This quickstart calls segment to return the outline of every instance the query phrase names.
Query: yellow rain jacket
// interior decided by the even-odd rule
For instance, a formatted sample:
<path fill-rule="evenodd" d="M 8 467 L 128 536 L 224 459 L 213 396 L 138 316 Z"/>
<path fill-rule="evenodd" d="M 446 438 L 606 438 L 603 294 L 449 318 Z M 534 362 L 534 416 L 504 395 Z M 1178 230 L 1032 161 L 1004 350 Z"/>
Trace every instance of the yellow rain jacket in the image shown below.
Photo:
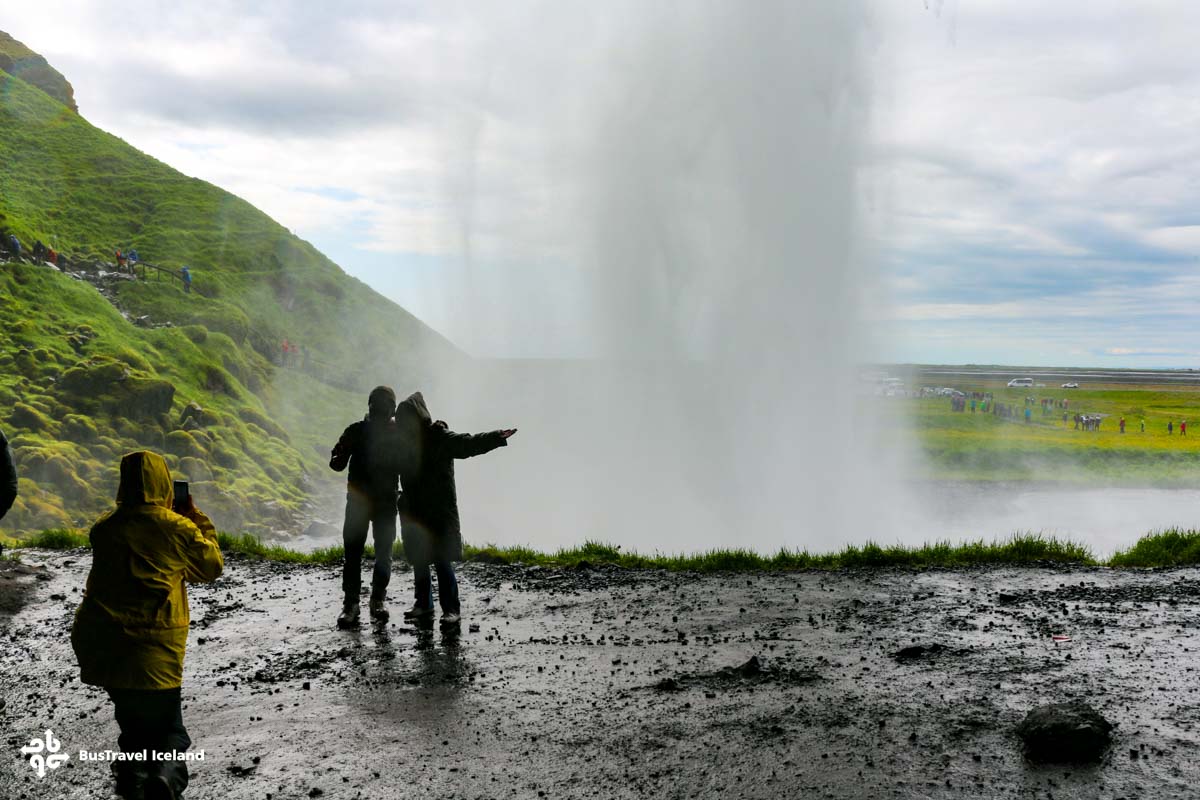
<path fill-rule="evenodd" d="M 128 454 L 122 459 L 116 509 L 103 516 L 90 530 L 93 559 L 83 600 L 77 611 L 71 635 L 83 682 L 108 688 L 145 689 L 169 689 L 180 687 L 190 615 L 184 582 L 210 582 L 222 575 L 223 561 L 212 522 L 198 511 L 196 523 L 172 511 L 173 487 L 167 465 L 159 454 L 142 451 Z"/>

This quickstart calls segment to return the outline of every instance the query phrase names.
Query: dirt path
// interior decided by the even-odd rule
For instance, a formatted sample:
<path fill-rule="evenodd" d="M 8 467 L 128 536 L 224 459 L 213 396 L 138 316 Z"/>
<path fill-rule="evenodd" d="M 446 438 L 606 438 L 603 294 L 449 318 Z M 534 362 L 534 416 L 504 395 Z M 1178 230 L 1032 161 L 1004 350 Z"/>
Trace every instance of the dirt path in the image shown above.
<path fill-rule="evenodd" d="M 334 630 L 338 569 L 232 561 L 218 584 L 191 588 L 193 623 L 184 688 L 186 725 L 206 761 L 194 765 L 189 798 L 593 797 L 1038 798 L 1192 798 L 1200 781 L 1200 708 L 1194 688 L 1200 639 L 1200 570 L 1134 573 L 1094 569 L 772 574 L 701 576 L 600 569 L 565 570 L 469 565 L 462 570 L 465 619 L 460 638 L 394 624 L 347 633 Z M 88 552 L 22 554 L 32 573 L 0 577 L 0 725 L 7 734 L 0 769 L 0 798 L 90 798 L 111 796 L 106 765 L 78 762 L 77 750 L 114 748 L 117 730 L 105 695 L 79 683 L 67 636 L 88 565 Z M 1036 768 L 1025 764 L 1011 729 L 1033 704 L 1084 698 L 1117 724 L 1117 741 L 1103 765 L 1087 768 Z M 18 749 L 47 727 L 61 740 L 72 761 L 39 780 Z M 393 612 L 398 618 L 412 576 L 395 575 Z M 938 646 L 901 660 L 895 653 L 914 644 Z M 1055 646 L 1052 633 L 1068 633 L 1074 641 Z"/>

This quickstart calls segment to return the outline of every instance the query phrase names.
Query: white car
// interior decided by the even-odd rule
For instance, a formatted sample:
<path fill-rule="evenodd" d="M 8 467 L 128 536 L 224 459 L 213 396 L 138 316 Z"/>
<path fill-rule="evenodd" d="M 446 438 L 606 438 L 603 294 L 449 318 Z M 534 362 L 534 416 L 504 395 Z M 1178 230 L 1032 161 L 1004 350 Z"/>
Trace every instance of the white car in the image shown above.
<path fill-rule="evenodd" d="M 1026 387 L 1031 388 L 1034 386 L 1034 382 L 1032 378 L 1014 378 L 1008 382 L 1007 386 L 1010 388 L 1019 388 Z"/>
<path fill-rule="evenodd" d="M 1068 389 L 1075 389 L 1079 388 L 1079 384 L 1076 382 L 1069 382 L 1061 384 L 1061 388 Z"/>

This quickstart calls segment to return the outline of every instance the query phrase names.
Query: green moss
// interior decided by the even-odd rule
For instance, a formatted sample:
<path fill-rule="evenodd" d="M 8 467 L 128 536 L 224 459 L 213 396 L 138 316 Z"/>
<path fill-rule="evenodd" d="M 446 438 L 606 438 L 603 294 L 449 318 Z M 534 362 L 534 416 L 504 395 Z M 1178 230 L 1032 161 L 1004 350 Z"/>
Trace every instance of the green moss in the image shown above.
<path fill-rule="evenodd" d="M 15 403 L 9 419 L 12 426 L 32 431 L 45 432 L 56 430 L 58 426 L 45 414 L 33 406 L 25 403 Z"/>
<path fill-rule="evenodd" d="M 178 457 L 194 457 L 203 458 L 207 456 L 207 452 L 192 434 L 186 431 L 176 430 L 168 433 L 165 437 L 164 448 L 166 453 Z"/>
<path fill-rule="evenodd" d="M 96 442 L 99 436 L 99 432 L 96 425 L 90 417 L 78 414 L 66 414 L 63 419 L 61 434 L 74 442 L 91 443 Z"/>
<path fill-rule="evenodd" d="M 208 329 L 204 325 L 194 324 L 183 326 L 182 330 L 189 340 L 197 344 L 201 344 L 207 341 L 209 333 Z"/>

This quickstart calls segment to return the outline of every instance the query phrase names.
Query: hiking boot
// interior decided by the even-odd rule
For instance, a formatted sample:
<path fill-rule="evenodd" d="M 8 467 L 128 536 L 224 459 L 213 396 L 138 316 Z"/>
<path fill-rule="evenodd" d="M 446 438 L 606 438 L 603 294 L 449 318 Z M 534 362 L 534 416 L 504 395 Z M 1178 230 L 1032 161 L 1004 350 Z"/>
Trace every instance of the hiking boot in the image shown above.
<path fill-rule="evenodd" d="M 358 602 L 345 602 L 343 609 L 337 620 L 337 628 L 344 629 L 357 627 L 359 623 L 360 609 Z"/>
<path fill-rule="evenodd" d="M 177 795 L 171 787 L 167 779 L 161 775 L 155 775 L 148 778 L 144 786 L 144 800 L 176 800 Z"/>
<path fill-rule="evenodd" d="M 433 616 L 434 612 L 433 608 L 424 608 L 418 605 L 414 604 L 414 606 L 404 612 L 405 619 L 414 620 L 422 620 Z"/>
<path fill-rule="evenodd" d="M 381 622 L 385 622 L 389 619 L 390 615 L 383 599 L 372 599 L 369 604 L 369 612 L 372 619 Z"/>
<path fill-rule="evenodd" d="M 441 618 L 440 623 L 444 626 L 451 626 L 460 624 L 461 620 L 460 614 L 456 612 L 449 613 L 444 613 Z"/>
<path fill-rule="evenodd" d="M 128 762 L 111 762 L 110 767 L 111 772 L 117 783 L 117 794 L 123 798 L 143 798 L 143 790 L 148 772 L 144 769 L 139 770 L 134 768 L 134 765 Z"/>

